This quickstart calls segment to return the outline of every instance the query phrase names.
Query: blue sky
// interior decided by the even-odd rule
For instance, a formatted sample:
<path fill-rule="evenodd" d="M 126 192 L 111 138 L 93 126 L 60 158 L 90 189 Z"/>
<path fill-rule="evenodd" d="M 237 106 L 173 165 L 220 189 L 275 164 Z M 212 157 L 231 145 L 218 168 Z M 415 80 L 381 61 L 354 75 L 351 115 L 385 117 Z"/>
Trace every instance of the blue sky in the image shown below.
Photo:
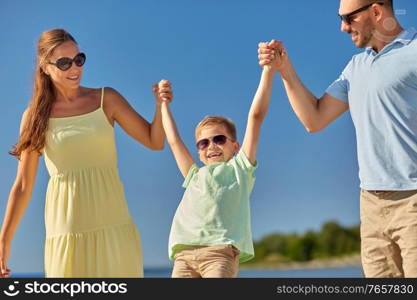
<path fill-rule="evenodd" d="M 151 85 L 163 78 L 171 80 L 174 90 L 174 100 L 171 106 L 183 139 L 195 155 L 193 128 L 206 115 L 224 115 L 235 121 L 241 141 L 246 123 L 247 113 L 258 84 L 261 70 L 257 62 L 257 43 L 275 38 L 285 42 L 290 56 L 302 80 L 315 95 L 319 96 L 338 75 L 353 55 L 361 50 L 354 48 L 348 35 L 340 31 L 337 0 L 313 1 L 268 0 L 262 1 L 218 1 L 154 1 L 22 1 L 0 0 L 0 56 L 2 60 L 0 75 L 3 114 L 0 123 L 0 216 L 3 216 L 9 192 L 15 178 L 17 161 L 6 153 L 17 140 L 21 115 L 31 96 L 36 42 L 41 32 L 54 28 L 65 28 L 75 37 L 87 57 L 82 84 L 89 87 L 111 86 L 119 91 L 141 115 L 150 121 L 154 113 L 154 101 L 151 91 Z M 270 108 L 262 129 L 258 155 L 259 167 L 256 173 L 257 178 L 251 201 L 253 235 L 255 240 L 273 232 L 304 232 L 309 229 L 318 230 L 324 222 L 334 219 L 345 225 L 359 224 L 359 186 L 355 136 L 350 114 L 346 113 L 323 132 L 308 135 L 289 106 L 279 75 L 274 84 Z M 123 181 L 130 211 L 141 234 L 145 267 L 170 265 L 167 255 L 167 242 L 172 219 L 183 192 L 181 185 L 183 180 L 168 146 L 161 152 L 148 150 L 127 136 L 120 128 L 116 127 L 120 175 Z M 14 272 L 43 272 L 44 223 L 44 199 L 48 177 L 42 158 L 33 196 L 13 241 L 9 265 Z M 396 8 L 399 12 L 398 18 L 403 27 L 416 27 L 417 5 L 416 0 L 396 0 Z"/>

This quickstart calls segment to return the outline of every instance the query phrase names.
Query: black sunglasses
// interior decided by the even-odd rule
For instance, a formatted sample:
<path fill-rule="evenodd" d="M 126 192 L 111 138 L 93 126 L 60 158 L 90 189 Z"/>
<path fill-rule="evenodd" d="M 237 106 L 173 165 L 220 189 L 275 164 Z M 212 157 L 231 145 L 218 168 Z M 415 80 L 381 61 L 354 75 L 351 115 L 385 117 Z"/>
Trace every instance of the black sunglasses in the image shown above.
<path fill-rule="evenodd" d="M 73 59 L 66 57 L 59 58 L 55 63 L 49 62 L 47 63 L 50 64 L 54 65 L 58 68 L 63 71 L 66 71 L 70 69 L 72 65 L 73 61 L 74 62 L 76 66 L 80 67 L 83 66 L 86 60 L 86 55 L 83 53 L 78 53 Z"/>
<path fill-rule="evenodd" d="M 384 5 L 384 2 L 373 2 L 358 9 L 350 13 L 342 15 L 339 15 L 339 19 L 340 18 L 342 22 L 344 22 L 349 25 L 350 25 L 352 21 L 352 17 L 356 14 L 358 14 L 358 13 L 366 10 L 374 4 Z"/>
<path fill-rule="evenodd" d="M 214 144 L 219 145 L 224 145 L 226 142 L 228 138 L 224 135 L 216 135 L 209 139 L 210 138 L 205 138 L 200 140 L 196 143 L 196 147 L 200 150 L 204 150 L 205 149 L 209 146 L 211 140 Z"/>

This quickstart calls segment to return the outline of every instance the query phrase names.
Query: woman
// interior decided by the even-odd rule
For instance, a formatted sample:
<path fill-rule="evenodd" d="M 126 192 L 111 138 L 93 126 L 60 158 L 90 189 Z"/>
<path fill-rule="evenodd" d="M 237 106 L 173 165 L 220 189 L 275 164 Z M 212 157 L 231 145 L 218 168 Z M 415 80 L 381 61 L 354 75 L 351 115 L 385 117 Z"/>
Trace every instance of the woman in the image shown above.
<path fill-rule="evenodd" d="M 81 53 L 74 38 L 62 28 L 43 32 L 38 42 L 37 64 L 35 74 L 33 97 L 22 117 L 20 139 L 10 153 L 20 159 L 15 182 L 11 190 L 0 236 L 0 269 L 2 277 L 9 277 L 10 271 L 7 267 L 11 241 L 19 222 L 30 199 L 37 171 L 39 156 L 44 155 L 47 168 L 51 177 L 47 189 L 45 211 L 46 233 L 45 256 L 45 277 L 143 277 L 143 270 L 139 235 L 129 213 L 124 196 L 123 186 L 119 179 L 113 126 L 115 121 L 133 138 L 152 150 L 161 150 L 164 146 L 165 135 L 162 127 L 160 106 L 162 98 L 171 100 L 172 96 L 169 82 L 163 81 L 159 83 L 160 89 L 153 87 L 156 100 L 156 112 L 151 125 L 138 114 L 118 92 L 110 88 L 96 89 L 80 86 L 84 63 L 86 58 L 85 54 Z"/>

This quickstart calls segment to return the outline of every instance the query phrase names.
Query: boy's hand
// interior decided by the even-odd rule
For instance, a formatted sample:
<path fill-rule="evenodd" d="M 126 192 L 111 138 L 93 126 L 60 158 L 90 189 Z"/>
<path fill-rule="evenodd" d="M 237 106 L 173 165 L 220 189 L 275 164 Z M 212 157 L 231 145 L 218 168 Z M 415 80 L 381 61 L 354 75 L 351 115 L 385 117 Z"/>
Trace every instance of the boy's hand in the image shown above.
<path fill-rule="evenodd" d="M 287 53 L 283 43 L 272 39 L 269 43 L 265 42 L 259 43 L 258 48 L 258 53 L 259 65 L 263 67 L 267 66 L 273 70 L 281 72 L 287 67 L 289 62 Z"/>
<path fill-rule="evenodd" d="M 158 83 L 155 83 L 152 87 L 155 98 L 156 99 L 158 104 L 162 103 L 163 102 L 170 103 L 172 100 L 173 96 L 171 83 L 167 80 L 162 80 Z"/>

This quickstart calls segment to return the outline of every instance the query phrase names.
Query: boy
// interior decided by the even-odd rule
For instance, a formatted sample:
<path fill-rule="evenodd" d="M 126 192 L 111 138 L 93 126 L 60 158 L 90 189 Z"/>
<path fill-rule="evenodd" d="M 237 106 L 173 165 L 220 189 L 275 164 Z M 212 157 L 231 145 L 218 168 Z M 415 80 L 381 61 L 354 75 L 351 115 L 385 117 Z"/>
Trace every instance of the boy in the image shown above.
<path fill-rule="evenodd" d="M 206 117 L 197 125 L 195 133 L 199 159 L 205 166 L 201 168 L 197 167 L 189 151 L 181 140 L 169 107 L 170 94 L 171 88 L 170 83 L 166 81 L 154 86 L 154 93 L 163 99 L 161 108 L 163 125 L 168 141 L 180 170 L 185 179 L 183 186 L 186 190 L 174 217 L 169 238 L 169 256 L 174 262 L 172 277 L 191 277 L 195 278 L 218 277 L 237 277 L 239 262 L 245 262 L 254 257 L 254 252 L 250 224 L 250 218 L 249 197 L 252 190 L 255 178 L 253 174 L 256 167 L 256 152 L 261 125 L 268 109 L 271 90 L 274 75 L 273 66 L 274 61 L 269 65 L 264 67 L 259 85 L 249 112 L 245 136 L 241 148 L 236 139 L 236 130 L 232 121 L 223 117 Z"/>

